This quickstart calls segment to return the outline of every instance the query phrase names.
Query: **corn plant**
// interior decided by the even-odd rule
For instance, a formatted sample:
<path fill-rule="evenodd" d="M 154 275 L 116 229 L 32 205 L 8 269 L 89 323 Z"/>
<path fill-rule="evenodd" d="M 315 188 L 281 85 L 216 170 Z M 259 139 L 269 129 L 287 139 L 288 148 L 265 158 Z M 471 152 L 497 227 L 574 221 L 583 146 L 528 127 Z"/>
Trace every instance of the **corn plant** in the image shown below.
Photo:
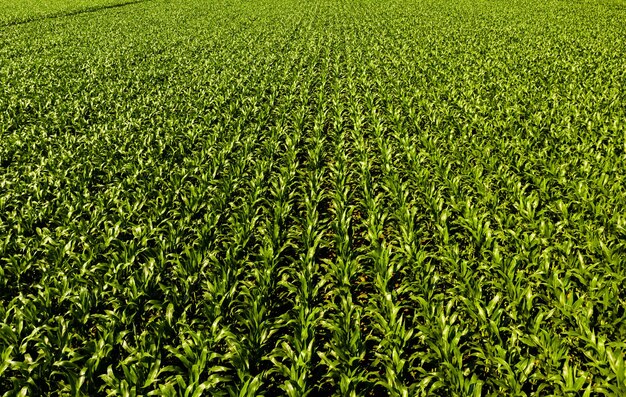
<path fill-rule="evenodd" d="M 44 2 L 0 0 L 0 395 L 221 396 L 626 396 L 626 271 L 626 77 L 623 0 L 540 1 L 362 0 L 257 0 L 237 3 L 212 0 L 57 0 Z"/>

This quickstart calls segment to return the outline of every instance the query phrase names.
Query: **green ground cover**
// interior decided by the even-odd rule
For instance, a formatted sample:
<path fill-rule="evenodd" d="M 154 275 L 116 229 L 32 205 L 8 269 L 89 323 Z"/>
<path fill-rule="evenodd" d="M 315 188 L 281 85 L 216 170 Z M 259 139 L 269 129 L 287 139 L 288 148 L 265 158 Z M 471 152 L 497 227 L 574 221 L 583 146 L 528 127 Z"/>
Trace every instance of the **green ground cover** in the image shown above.
<path fill-rule="evenodd" d="M 329 396 L 531 396 L 626 395 L 626 35 L 626 7 L 611 1 L 296 0 L 156 0 L 0 27 L 0 394 L 12 395 Z"/>
<path fill-rule="evenodd" d="M 0 0 L 0 26 L 8 25 L 27 22 L 36 19 L 55 17 L 63 15 L 95 10 L 132 2 L 138 0 Z"/>

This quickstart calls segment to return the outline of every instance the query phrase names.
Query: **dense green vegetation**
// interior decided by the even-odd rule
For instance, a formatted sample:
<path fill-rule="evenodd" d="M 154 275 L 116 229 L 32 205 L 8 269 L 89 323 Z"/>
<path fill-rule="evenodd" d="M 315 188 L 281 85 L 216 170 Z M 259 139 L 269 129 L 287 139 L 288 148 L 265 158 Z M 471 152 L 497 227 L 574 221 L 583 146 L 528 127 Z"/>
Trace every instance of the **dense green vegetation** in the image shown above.
<path fill-rule="evenodd" d="M 87 12 L 94 12 L 99 10 L 137 2 L 146 0 L 0 0 L 0 26 L 4 26 L 24 23 L 39 19 L 53 18 Z"/>
<path fill-rule="evenodd" d="M 290 0 L 155 0 L 84 13 L 66 12 L 90 2 L 64 0 L 49 14 L 29 5 L 18 17 L 36 20 L 0 28 L 0 391 L 7 395 L 362 396 L 523 396 L 626 395 L 626 6 L 618 1 Z M 15 21 L 17 14 L 3 6 L 0 21 Z"/>

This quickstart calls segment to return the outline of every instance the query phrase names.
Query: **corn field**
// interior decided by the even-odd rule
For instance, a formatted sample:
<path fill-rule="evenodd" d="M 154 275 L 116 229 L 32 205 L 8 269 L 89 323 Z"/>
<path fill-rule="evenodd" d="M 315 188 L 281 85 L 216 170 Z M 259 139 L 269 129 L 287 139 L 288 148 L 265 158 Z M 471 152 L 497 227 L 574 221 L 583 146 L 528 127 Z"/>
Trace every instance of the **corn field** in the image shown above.
<path fill-rule="evenodd" d="M 352 0 L 185 0 L 111 1 L 55 0 L 46 7 L 29 0 L 0 0 L 0 396 L 350 396 L 626 396 L 626 3 L 622 0 Z"/>

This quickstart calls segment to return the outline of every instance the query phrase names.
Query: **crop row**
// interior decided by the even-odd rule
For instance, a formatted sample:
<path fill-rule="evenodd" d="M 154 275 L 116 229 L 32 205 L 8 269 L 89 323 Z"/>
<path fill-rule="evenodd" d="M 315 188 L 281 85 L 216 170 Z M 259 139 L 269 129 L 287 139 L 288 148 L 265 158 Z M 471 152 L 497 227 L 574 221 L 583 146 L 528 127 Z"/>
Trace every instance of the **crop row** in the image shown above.
<path fill-rule="evenodd" d="M 616 1 L 453 2 L 448 0 L 322 1 L 264 0 L 245 2 L 206 0 L 157 0 L 5 27 L 0 30 L 0 226 L 0 390 L 8 395 L 209 395 L 213 396 L 420 395 L 622 395 L 626 393 L 626 270 L 626 76 L 623 28 L 626 10 Z"/>

